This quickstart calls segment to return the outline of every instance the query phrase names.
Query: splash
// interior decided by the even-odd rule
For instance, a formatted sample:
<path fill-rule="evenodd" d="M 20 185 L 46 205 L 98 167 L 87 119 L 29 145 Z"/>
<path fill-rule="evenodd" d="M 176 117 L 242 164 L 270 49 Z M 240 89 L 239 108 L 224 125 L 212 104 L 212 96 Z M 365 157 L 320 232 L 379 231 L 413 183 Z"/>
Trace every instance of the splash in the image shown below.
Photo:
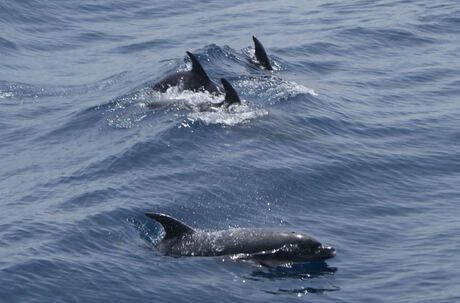
<path fill-rule="evenodd" d="M 171 87 L 163 94 L 159 94 L 159 104 L 164 103 L 169 104 L 168 111 L 174 111 L 187 110 L 184 116 L 184 120 L 179 124 L 178 128 L 189 127 L 196 122 L 201 122 L 207 125 L 218 124 L 226 126 L 234 126 L 239 124 L 246 123 L 254 119 L 264 116 L 268 114 L 266 110 L 250 107 L 245 100 L 242 100 L 242 104 L 237 106 L 214 108 L 207 105 L 223 102 L 225 96 L 219 96 L 213 95 L 208 92 L 195 92 L 187 90 L 183 90 L 179 87 Z"/>
<path fill-rule="evenodd" d="M 233 106 L 228 109 L 224 108 L 220 108 L 215 111 L 203 112 L 192 112 L 187 115 L 188 123 L 182 126 L 189 126 L 197 121 L 200 121 L 207 125 L 217 124 L 225 126 L 234 126 L 247 123 L 255 119 L 268 115 L 268 111 L 264 109 L 252 108 L 246 104 L 244 100 L 242 100 L 242 104 L 237 106 Z"/>
<path fill-rule="evenodd" d="M 222 102 L 225 97 L 221 95 L 217 96 L 205 91 L 203 92 L 196 92 L 184 90 L 180 87 L 171 87 L 164 93 L 153 91 L 149 88 L 142 89 L 135 93 L 117 99 L 110 105 L 107 111 L 110 115 L 107 121 L 109 126 L 117 128 L 128 128 L 137 127 L 141 121 L 160 112 L 167 113 L 173 113 L 180 121 L 177 128 L 187 128 L 196 123 L 202 123 L 206 125 L 211 125 L 234 126 L 240 124 L 247 123 L 254 119 L 264 116 L 269 113 L 265 110 L 249 104 L 243 99 L 242 104 L 237 106 L 215 108 L 210 105 Z"/>
<path fill-rule="evenodd" d="M 206 91 L 200 92 L 196 92 L 188 90 L 184 90 L 180 85 L 175 87 L 171 87 L 164 93 L 160 93 L 156 92 L 157 95 L 160 102 L 163 101 L 172 101 L 173 104 L 175 100 L 176 101 L 181 101 L 194 108 L 197 107 L 201 104 L 210 103 L 218 103 L 224 100 L 224 96 L 217 96 L 210 93 Z"/>
<path fill-rule="evenodd" d="M 13 93 L 11 92 L 3 92 L 1 89 L 0 92 L 0 99 L 4 99 L 8 98 L 13 97 Z"/>

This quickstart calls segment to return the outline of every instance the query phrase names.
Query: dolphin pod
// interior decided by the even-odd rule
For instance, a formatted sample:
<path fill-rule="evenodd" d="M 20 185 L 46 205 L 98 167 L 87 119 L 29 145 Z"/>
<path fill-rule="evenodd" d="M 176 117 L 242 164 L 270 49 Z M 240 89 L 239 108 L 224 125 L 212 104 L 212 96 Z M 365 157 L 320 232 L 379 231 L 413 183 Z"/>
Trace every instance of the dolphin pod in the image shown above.
<path fill-rule="evenodd" d="M 223 102 L 206 105 L 205 108 L 216 108 L 224 106 L 227 107 L 234 104 L 240 104 L 241 102 L 239 97 L 235 90 L 226 79 L 222 78 L 221 81 L 224 88 L 220 88 L 216 83 L 211 80 L 196 57 L 190 52 L 186 52 L 192 62 L 192 69 L 189 71 L 185 71 L 169 74 L 153 85 L 152 89 L 162 93 L 166 92 L 171 87 L 178 87 L 182 90 L 188 90 L 196 92 L 208 92 L 214 95 L 220 95 L 225 94 L 225 99 Z M 255 55 L 257 62 L 254 63 L 268 70 L 273 70 L 262 43 L 253 35 L 253 39 L 255 47 Z"/>
<path fill-rule="evenodd" d="M 197 231 L 176 219 L 167 215 L 158 213 L 145 213 L 146 216 L 159 222 L 163 227 L 165 231 L 165 236 L 157 245 L 158 250 L 165 255 L 176 256 L 213 256 L 236 255 L 253 260 L 263 265 L 270 266 L 276 266 L 284 264 L 301 263 L 326 260 L 335 256 L 335 249 L 329 246 L 323 246 L 320 242 L 304 234 L 287 231 L 280 231 L 258 228 L 236 228 L 211 232 Z"/>
<path fill-rule="evenodd" d="M 325 260 L 334 257 L 336 253 L 335 249 L 329 246 L 325 246 L 311 237 L 304 234 L 287 231 L 278 231 L 260 228 L 238 228 L 209 232 L 197 231 L 176 219 L 168 215 L 157 213 L 145 213 L 146 216 L 159 222 L 165 230 L 165 236 L 157 245 L 158 250 L 165 255 L 176 256 L 213 256 L 236 255 L 241 258 L 253 260 L 262 265 L 269 266 Z M 197 59 L 192 53 L 186 52 L 192 62 L 192 70 L 180 72 L 168 75 L 154 85 L 153 89 L 164 93 L 169 87 L 179 87 L 180 89 L 201 92 L 205 91 L 215 95 L 225 94 L 225 100 L 219 103 L 207 103 L 200 107 L 204 110 L 222 107 L 227 108 L 232 105 L 242 103 L 236 91 L 226 79 L 221 78 L 223 89 L 210 79 Z M 269 71 L 273 70 L 271 63 L 261 42 L 253 35 L 256 60 L 255 64 Z"/>

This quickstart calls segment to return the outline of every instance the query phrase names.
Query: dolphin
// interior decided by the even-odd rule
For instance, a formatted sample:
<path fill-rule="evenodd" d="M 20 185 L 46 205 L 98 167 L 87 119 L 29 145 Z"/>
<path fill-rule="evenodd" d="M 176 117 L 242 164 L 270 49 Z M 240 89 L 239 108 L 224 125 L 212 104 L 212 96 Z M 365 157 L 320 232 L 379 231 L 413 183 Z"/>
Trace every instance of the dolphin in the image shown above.
<path fill-rule="evenodd" d="M 146 216 L 155 220 L 161 224 L 165 231 L 165 236 L 157 245 L 158 250 L 165 255 L 176 256 L 214 256 L 235 255 L 244 259 L 256 260 L 260 265 L 271 266 L 276 266 L 284 264 L 301 263 L 325 260 L 334 257 L 336 253 L 335 249 L 329 246 L 324 246 L 316 240 L 304 234 L 287 231 L 279 231 L 260 228 L 238 228 L 209 232 L 195 230 L 176 219 L 165 214 L 148 212 Z"/>
<path fill-rule="evenodd" d="M 273 70 L 265 50 L 261 42 L 254 36 L 253 35 L 253 39 L 255 47 L 255 56 L 258 62 L 258 64 L 268 70 Z"/>
<path fill-rule="evenodd" d="M 184 90 L 189 90 L 197 92 L 200 91 L 206 91 L 212 94 L 216 95 L 220 95 L 223 93 L 221 88 L 209 78 L 199 62 L 196 58 L 192 53 L 187 51 L 186 53 L 190 58 L 192 62 L 192 69 L 189 71 L 183 71 L 168 75 L 152 86 L 153 89 L 162 93 L 166 92 L 167 89 L 171 87 L 177 86 Z"/>
<path fill-rule="evenodd" d="M 225 94 L 225 100 L 219 103 L 210 104 L 211 107 L 221 107 L 223 106 L 227 108 L 232 105 L 235 104 L 241 104 L 241 101 L 238 95 L 235 90 L 232 86 L 225 78 L 221 78 L 221 82 L 224 88 Z"/>

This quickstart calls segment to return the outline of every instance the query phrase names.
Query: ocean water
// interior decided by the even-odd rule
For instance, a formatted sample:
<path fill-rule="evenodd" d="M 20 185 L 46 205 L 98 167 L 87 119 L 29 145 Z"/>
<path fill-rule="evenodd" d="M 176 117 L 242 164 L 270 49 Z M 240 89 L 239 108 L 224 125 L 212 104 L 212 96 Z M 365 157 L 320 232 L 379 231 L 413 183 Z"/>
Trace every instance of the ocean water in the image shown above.
<path fill-rule="evenodd" d="M 427 1 L 271 1 L 188 1 L 104 0 L 98 1 L 2 0 L 0 6 L 0 302 L 460 302 L 460 283 L 460 2 L 453 0 Z M 165 212 L 200 230 L 217 230 L 232 227 L 258 227 L 293 230 L 310 235 L 337 249 L 337 256 L 327 261 L 266 269 L 226 258 L 176 258 L 161 255 L 153 246 L 164 236 L 161 226 L 143 215 L 148 211 Z M 186 50 L 194 52 L 212 79 L 228 78 L 244 102 L 232 111 L 197 112 L 195 104 L 216 99 L 206 94 L 172 91 L 160 96 L 149 88 L 166 74 L 191 68 Z M 252 34 L 262 41 L 276 71 L 270 73 L 249 63 L 253 55 Z M 153 110 L 145 105 L 164 99 L 178 101 Z"/>

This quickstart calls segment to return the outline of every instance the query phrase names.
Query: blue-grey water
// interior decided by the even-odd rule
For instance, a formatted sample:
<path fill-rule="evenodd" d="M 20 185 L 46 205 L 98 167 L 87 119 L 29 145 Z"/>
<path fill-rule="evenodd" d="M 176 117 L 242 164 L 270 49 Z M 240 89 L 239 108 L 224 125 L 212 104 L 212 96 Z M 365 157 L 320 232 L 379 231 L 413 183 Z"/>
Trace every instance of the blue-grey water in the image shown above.
<path fill-rule="evenodd" d="M 2 0 L 0 6 L 0 302 L 460 302 L 460 5 L 457 0 L 423 1 L 324 1 L 190 1 L 102 0 L 98 1 Z M 336 248 L 337 257 L 323 262 L 267 269 L 227 258 L 176 258 L 161 255 L 154 246 L 163 235 L 162 227 L 142 214 L 147 211 L 165 212 L 200 230 L 214 230 L 236 227 L 262 227 L 300 231 Z M 186 50 L 194 52 L 214 82 L 227 77 L 245 102 L 233 111 L 198 112 L 192 105 L 213 99 L 204 93 L 170 92 L 166 99 L 181 99 L 179 103 L 152 110 L 144 105 L 163 98 L 148 88 L 167 74 L 191 68 Z M 274 73 L 259 69 L 249 61 L 253 54 L 252 34 L 260 38 L 275 68 Z"/>

